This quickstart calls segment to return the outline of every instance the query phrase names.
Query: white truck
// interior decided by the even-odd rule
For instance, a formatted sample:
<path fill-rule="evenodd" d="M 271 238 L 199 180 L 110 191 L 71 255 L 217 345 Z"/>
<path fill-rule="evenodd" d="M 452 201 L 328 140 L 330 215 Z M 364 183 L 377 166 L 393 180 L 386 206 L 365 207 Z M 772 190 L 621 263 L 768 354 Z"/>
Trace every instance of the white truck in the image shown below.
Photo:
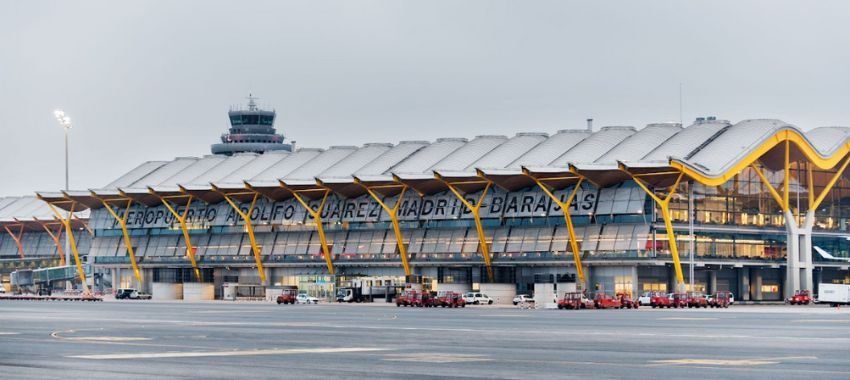
<path fill-rule="evenodd" d="M 850 285 L 840 284 L 834 284 L 820 283 L 819 286 L 818 299 L 818 303 L 830 304 L 831 306 L 846 305 L 850 304 Z"/>

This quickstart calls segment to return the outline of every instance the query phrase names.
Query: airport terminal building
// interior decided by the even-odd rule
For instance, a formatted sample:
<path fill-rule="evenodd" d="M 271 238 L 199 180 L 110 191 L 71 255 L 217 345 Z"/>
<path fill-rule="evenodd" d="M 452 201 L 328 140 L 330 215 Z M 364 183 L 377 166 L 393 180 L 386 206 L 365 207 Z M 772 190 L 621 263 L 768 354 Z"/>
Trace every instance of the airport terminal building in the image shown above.
<path fill-rule="evenodd" d="M 297 148 L 284 143 L 273 127 L 274 113 L 253 106 L 229 113 L 232 127 L 212 155 L 145 162 L 106 186 L 79 191 L 40 192 L 37 197 L 0 198 L 0 270 L 6 283 L 11 268 L 58 265 L 63 250 L 61 233 L 72 232 L 76 251 L 107 286 L 148 288 L 151 283 L 213 283 L 219 298 L 221 284 L 239 284 L 247 293 L 261 294 L 265 288 L 294 284 L 316 296 L 329 297 L 340 282 L 358 276 L 424 276 L 438 288 L 471 289 L 494 283 L 515 285 L 517 293 L 532 292 L 538 274 L 573 274 L 586 289 L 616 292 L 670 291 L 691 285 L 702 291 L 730 290 L 741 300 L 778 300 L 797 289 L 814 289 L 818 282 L 850 282 L 850 178 L 846 171 L 850 156 L 850 127 L 822 127 L 806 131 L 778 120 L 761 119 L 732 122 L 702 117 L 686 128 L 677 123 L 651 124 L 639 129 L 619 126 L 563 130 L 551 134 L 522 132 L 510 137 L 497 135 L 320 148 Z"/>

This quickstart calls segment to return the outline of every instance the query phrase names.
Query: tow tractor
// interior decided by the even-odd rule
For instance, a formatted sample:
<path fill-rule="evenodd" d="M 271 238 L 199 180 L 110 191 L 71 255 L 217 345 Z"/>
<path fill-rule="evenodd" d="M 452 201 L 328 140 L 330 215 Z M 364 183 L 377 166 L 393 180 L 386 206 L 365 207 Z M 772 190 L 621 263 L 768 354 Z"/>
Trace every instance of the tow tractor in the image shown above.
<path fill-rule="evenodd" d="M 687 302 L 687 307 L 692 308 L 696 307 L 697 308 L 701 307 L 706 308 L 708 307 L 708 302 L 704 293 L 700 292 L 692 292 L 686 292 Z"/>
<path fill-rule="evenodd" d="M 460 293 L 449 291 L 445 291 L 440 293 L 433 299 L 433 303 L 435 307 L 465 307 L 465 302 L 462 297 Z"/>
<path fill-rule="evenodd" d="M 709 305 L 713 308 L 726 308 L 730 305 L 731 297 L 731 292 L 727 291 L 719 291 L 710 299 Z"/>
<path fill-rule="evenodd" d="M 413 300 L 416 296 L 417 292 L 412 290 L 405 291 L 396 298 L 396 303 L 397 307 L 405 306 L 405 307 L 409 306 L 413 306 Z"/>
<path fill-rule="evenodd" d="M 596 293 L 593 301 L 594 305 L 594 308 L 600 309 L 617 308 L 617 309 L 622 308 L 622 303 L 620 298 L 614 298 L 607 294 L 602 292 Z"/>
<path fill-rule="evenodd" d="M 812 302 L 809 290 L 797 290 L 794 295 L 787 299 L 786 298 L 786 303 L 793 305 L 807 305 Z"/>
<path fill-rule="evenodd" d="M 410 305 L 417 307 L 430 307 L 433 305 L 432 301 L 433 297 L 431 296 L 430 292 L 415 292 L 410 300 Z"/>
<path fill-rule="evenodd" d="M 594 306 L 593 302 L 584 297 L 584 294 L 580 292 L 567 292 L 562 299 L 558 301 L 558 309 L 574 309 L 572 310 L 593 308 Z"/>
<path fill-rule="evenodd" d="M 664 307 L 668 308 L 672 307 L 672 301 L 666 292 L 652 292 L 650 295 L 650 304 L 652 308 L 664 308 Z"/>
<path fill-rule="evenodd" d="M 670 303 L 670 307 L 677 308 L 684 308 L 688 306 L 688 301 L 687 294 L 683 293 L 672 293 L 669 295 Z"/>
<path fill-rule="evenodd" d="M 637 309 L 639 308 L 639 302 L 636 301 L 631 298 L 630 294 L 626 293 L 618 293 L 616 297 L 620 299 L 621 307 L 619 308 L 623 308 L 632 309 L 632 308 Z"/>
<path fill-rule="evenodd" d="M 276 301 L 278 305 L 283 304 L 296 304 L 296 298 L 298 294 L 298 290 L 297 286 L 291 286 L 285 288 L 281 290 L 281 293 L 277 296 Z"/>

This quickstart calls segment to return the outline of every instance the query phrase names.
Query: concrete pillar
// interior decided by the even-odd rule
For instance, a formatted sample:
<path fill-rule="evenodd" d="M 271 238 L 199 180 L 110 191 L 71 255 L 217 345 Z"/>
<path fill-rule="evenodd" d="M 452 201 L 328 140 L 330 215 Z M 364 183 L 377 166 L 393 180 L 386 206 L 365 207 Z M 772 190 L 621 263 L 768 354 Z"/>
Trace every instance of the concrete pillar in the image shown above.
<path fill-rule="evenodd" d="M 794 216 L 790 210 L 784 212 L 786 224 L 786 271 L 784 293 L 786 298 L 792 296 L 795 290 L 800 288 L 799 263 L 799 255 L 800 247 L 799 230 Z"/>
<path fill-rule="evenodd" d="M 762 301 L 763 299 L 761 288 L 762 286 L 762 274 L 761 269 L 753 269 L 752 272 L 753 277 L 754 301 Z"/>
<path fill-rule="evenodd" d="M 111 277 L 112 290 L 113 294 L 119 286 L 119 284 L 118 269 L 116 268 L 112 268 L 110 269 Z"/>
<path fill-rule="evenodd" d="M 798 258 L 801 267 L 800 276 L 800 283 L 801 289 L 813 290 L 814 288 L 813 276 L 812 233 L 812 228 L 815 221 L 814 210 L 809 210 L 806 214 L 804 221 L 804 225 L 800 228 L 800 239 L 798 245 L 800 254 Z"/>
<path fill-rule="evenodd" d="M 751 299 L 750 284 L 750 274 L 749 268 L 743 267 L 738 269 L 738 278 L 739 282 L 738 286 L 740 294 L 739 296 L 741 300 L 745 301 L 749 301 Z"/>
<path fill-rule="evenodd" d="M 631 294 L 633 298 L 634 299 L 638 299 L 637 298 L 640 294 L 640 290 L 638 286 L 638 271 L 636 266 L 632 267 L 631 266 L 631 271 L 632 285 Z"/>
<path fill-rule="evenodd" d="M 712 294 L 716 293 L 717 291 L 717 271 L 712 270 L 707 272 L 709 277 L 707 287 L 707 293 Z"/>
<path fill-rule="evenodd" d="M 585 284 L 582 284 L 582 290 L 587 290 L 592 293 L 594 289 L 594 284 L 592 279 L 593 277 L 593 271 L 591 266 L 584 266 L 584 268 Z M 577 278 L 576 278 L 577 283 L 581 280 Z"/>

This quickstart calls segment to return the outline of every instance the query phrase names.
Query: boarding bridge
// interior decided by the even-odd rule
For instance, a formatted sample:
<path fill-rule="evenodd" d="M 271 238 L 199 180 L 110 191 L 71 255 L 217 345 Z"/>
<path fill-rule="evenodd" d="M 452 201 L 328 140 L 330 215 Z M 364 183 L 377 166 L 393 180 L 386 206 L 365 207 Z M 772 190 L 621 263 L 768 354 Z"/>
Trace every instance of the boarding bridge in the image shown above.
<path fill-rule="evenodd" d="M 17 270 L 11 273 L 11 285 L 17 286 L 48 285 L 56 281 L 61 281 L 72 280 L 79 278 L 76 266 L 60 266 L 58 267 L 42 268 L 33 270 L 27 269 L 21 270 Z M 91 264 L 86 263 L 82 265 L 85 277 L 91 277 L 93 270 Z"/>

